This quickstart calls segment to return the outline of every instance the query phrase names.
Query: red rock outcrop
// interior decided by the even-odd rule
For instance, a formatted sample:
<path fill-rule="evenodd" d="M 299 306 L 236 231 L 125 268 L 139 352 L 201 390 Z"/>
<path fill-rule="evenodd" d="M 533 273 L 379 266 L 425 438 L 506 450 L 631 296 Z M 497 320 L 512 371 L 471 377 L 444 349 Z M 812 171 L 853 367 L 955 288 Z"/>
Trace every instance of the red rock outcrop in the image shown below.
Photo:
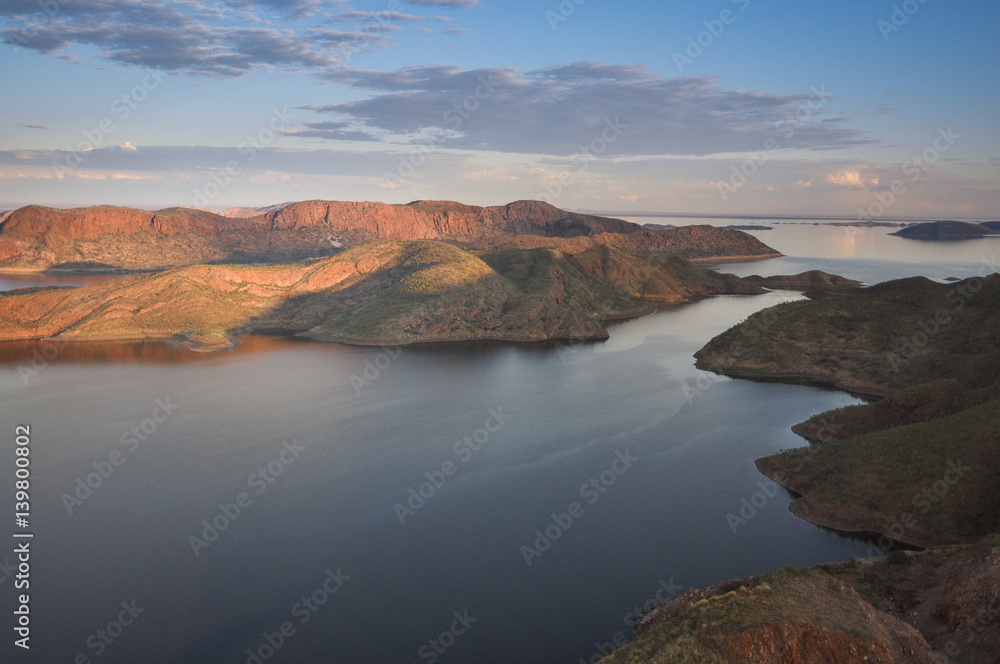
<path fill-rule="evenodd" d="M 404 205 L 364 202 L 307 201 L 288 204 L 256 216 L 225 216 L 194 208 L 172 208 L 153 212 L 107 205 L 65 210 L 32 205 L 12 212 L 0 228 L 0 269 L 40 270 L 55 267 L 105 269 L 153 269 L 210 262 L 273 262 L 321 257 L 376 239 L 404 240 L 437 239 L 466 245 L 477 242 L 488 249 L 508 245 L 514 237 L 536 237 L 534 244 L 541 246 L 559 239 L 591 238 L 592 242 L 581 244 L 581 251 L 597 242 L 631 251 L 667 252 L 690 258 L 778 255 L 753 237 L 740 232 L 706 226 L 651 231 L 626 221 L 568 212 L 539 201 L 520 201 L 501 206 L 479 207 L 444 201 L 418 201 Z"/>

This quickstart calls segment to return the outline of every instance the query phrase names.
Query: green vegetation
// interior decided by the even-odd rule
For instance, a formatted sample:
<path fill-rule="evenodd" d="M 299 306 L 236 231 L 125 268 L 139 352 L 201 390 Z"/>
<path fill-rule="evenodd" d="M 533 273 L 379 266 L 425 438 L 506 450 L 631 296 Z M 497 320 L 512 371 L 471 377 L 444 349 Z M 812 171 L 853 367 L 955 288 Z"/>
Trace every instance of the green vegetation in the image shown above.
<path fill-rule="evenodd" d="M 805 570 L 792 568 L 687 594 L 646 614 L 635 639 L 602 663 L 736 662 L 937 662 L 936 650 L 953 650 L 958 642 L 965 662 L 1000 661 L 1000 641 L 995 636 L 1000 604 L 1000 465 L 1000 274 L 944 286 L 919 277 L 856 290 L 850 283 L 823 293 L 824 299 L 787 303 L 758 313 L 709 342 L 697 355 L 699 367 L 735 376 L 769 380 L 818 382 L 884 397 L 873 403 L 847 407 L 816 416 L 793 428 L 815 444 L 757 460 L 759 470 L 802 496 L 791 507 L 802 518 L 843 531 L 884 533 L 900 541 L 935 547 L 919 553 L 897 550 L 882 559 L 862 559 Z M 915 621 L 926 641 L 898 618 Z"/>
<path fill-rule="evenodd" d="M 912 239 L 934 241 L 949 241 L 973 239 L 983 237 L 991 232 L 990 228 L 977 223 L 953 221 L 938 221 L 918 224 L 905 227 L 892 234 L 898 236 Z"/>
<path fill-rule="evenodd" d="M 687 595 L 661 608 L 650 617 L 632 641 L 600 661 L 604 664 L 655 664 L 706 662 L 732 664 L 750 661 L 767 662 L 792 661 L 796 652 L 811 657 L 826 655 L 830 660 L 794 659 L 800 661 L 862 662 L 864 657 L 888 656 L 895 644 L 885 642 L 886 630 L 879 620 L 865 611 L 865 603 L 853 589 L 842 584 L 830 575 L 817 570 L 789 569 L 746 580 L 735 590 L 712 588 Z M 816 652 L 820 643 L 828 652 Z"/>
<path fill-rule="evenodd" d="M 842 563 L 830 563 L 807 569 L 790 567 L 769 574 L 733 581 L 703 590 L 693 590 L 645 615 L 639 622 L 637 635 L 627 644 L 601 660 L 601 664 L 739 664 L 834 663 L 909 662 L 927 664 L 939 662 L 941 651 L 952 653 L 957 642 L 970 662 L 997 661 L 1000 649 L 989 628 L 1000 620 L 995 607 L 1000 599 L 1000 535 L 992 535 L 966 545 L 937 548 L 921 552 L 896 551 L 884 558 L 857 559 Z M 922 637 L 907 622 L 919 614 Z"/>
<path fill-rule="evenodd" d="M 782 380 L 810 379 L 885 397 L 877 402 L 821 414 L 793 428 L 796 432 L 821 445 L 757 460 L 761 471 L 803 496 L 792 505 L 794 513 L 815 523 L 845 531 L 886 533 L 901 541 L 924 545 L 969 541 L 1000 529 L 1000 485 L 996 482 L 1000 434 L 1000 275 L 943 285 L 919 278 L 883 283 L 851 295 L 785 304 L 760 312 L 709 342 L 697 355 L 700 367 L 733 375 Z"/>
<path fill-rule="evenodd" d="M 935 283 L 919 277 L 880 284 L 860 291 L 854 295 L 788 303 L 759 312 L 712 340 L 696 354 L 699 368 L 734 375 L 785 380 L 796 377 L 812 379 L 854 391 L 883 396 L 899 390 L 943 379 L 956 379 L 969 389 L 990 385 L 1000 373 L 1000 347 L 996 330 L 1000 328 L 1000 274 L 981 279 L 971 279 L 948 285 Z"/>
<path fill-rule="evenodd" d="M 0 338 L 13 339 L 56 337 L 76 339 L 173 338 L 193 346 L 216 348 L 229 346 L 234 335 L 261 332 L 295 333 L 318 340 L 364 343 L 401 343 L 488 338 L 525 341 L 562 338 L 606 338 L 602 321 L 643 315 L 655 310 L 651 304 L 633 293 L 622 279 L 603 278 L 609 273 L 642 275 L 648 282 L 658 284 L 657 301 L 721 292 L 740 283 L 679 259 L 646 259 L 609 248 L 601 270 L 551 247 L 471 252 L 441 241 L 426 240 L 405 242 L 382 240 L 362 245 L 323 260 L 285 265 L 209 265 L 186 267 L 93 287 L 10 294 L 0 298 Z"/>
<path fill-rule="evenodd" d="M 793 504 L 793 512 L 810 520 L 845 531 L 887 533 L 897 540 L 925 546 L 977 540 L 988 533 L 1000 531 L 1000 483 L 996 482 L 1000 455 L 1000 401 L 994 400 L 954 414 L 917 423 L 888 428 L 812 448 L 807 457 L 794 450 L 759 460 L 757 465 L 768 477 L 783 477 L 783 483 L 804 495 Z"/>

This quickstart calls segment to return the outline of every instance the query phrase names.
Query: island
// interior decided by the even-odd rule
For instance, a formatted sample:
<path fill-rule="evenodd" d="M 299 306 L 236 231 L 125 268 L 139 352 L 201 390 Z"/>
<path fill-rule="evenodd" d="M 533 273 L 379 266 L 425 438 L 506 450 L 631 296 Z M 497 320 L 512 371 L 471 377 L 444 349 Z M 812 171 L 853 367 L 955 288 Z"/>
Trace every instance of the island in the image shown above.
<path fill-rule="evenodd" d="M 892 235 L 911 239 L 929 241 L 954 241 L 976 239 L 991 234 L 992 229 L 985 224 L 945 220 L 911 225 L 896 231 Z"/>
<path fill-rule="evenodd" d="M 665 253 L 693 260 L 750 260 L 781 256 L 778 252 L 748 234 L 704 225 L 655 230 L 623 220 L 567 212 L 540 201 L 518 201 L 501 206 L 479 207 L 448 201 L 416 201 L 402 206 L 370 202 L 305 201 L 256 210 L 229 211 L 230 217 L 194 208 L 173 208 L 155 211 L 109 206 L 61 209 L 32 205 L 12 211 L 0 224 L 0 272 L 154 270 L 213 263 L 283 263 L 324 257 L 377 240 L 435 240 L 473 249 L 552 246 L 575 253 L 599 245 L 634 251 Z"/>
<path fill-rule="evenodd" d="M 792 428 L 810 444 L 756 461 L 760 472 L 795 495 L 790 509 L 803 519 L 839 532 L 872 537 L 870 557 L 805 569 L 791 568 L 695 590 L 646 612 L 636 624 L 636 638 L 601 661 L 605 664 L 656 662 L 891 662 L 975 664 L 1000 661 L 1000 359 L 1000 276 L 984 266 L 979 277 L 942 285 L 923 278 L 897 280 L 821 298 L 785 303 L 760 312 L 711 340 L 696 356 L 699 368 L 741 378 L 826 385 L 867 396 L 870 402 L 821 414 Z"/>
<path fill-rule="evenodd" d="M 198 350 L 227 350 L 248 334 L 284 334 L 324 341 L 361 344 L 395 344 L 482 339 L 517 341 L 608 338 L 603 322 L 649 314 L 658 306 L 712 294 L 752 294 L 765 292 L 761 286 L 703 267 L 696 262 L 772 257 L 780 254 L 748 234 L 705 225 L 654 231 L 626 221 L 566 212 L 545 203 L 526 201 L 490 208 L 424 201 L 403 205 L 309 201 L 262 209 L 236 209 L 225 216 L 184 207 L 155 212 L 107 207 L 62 210 L 32 206 L 13 211 L 0 228 L 0 266 L 7 270 L 46 271 L 136 272 L 134 277 L 82 288 L 36 288 L 0 294 L 0 336 L 9 340 L 56 338 L 66 340 L 168 339 Z"/>

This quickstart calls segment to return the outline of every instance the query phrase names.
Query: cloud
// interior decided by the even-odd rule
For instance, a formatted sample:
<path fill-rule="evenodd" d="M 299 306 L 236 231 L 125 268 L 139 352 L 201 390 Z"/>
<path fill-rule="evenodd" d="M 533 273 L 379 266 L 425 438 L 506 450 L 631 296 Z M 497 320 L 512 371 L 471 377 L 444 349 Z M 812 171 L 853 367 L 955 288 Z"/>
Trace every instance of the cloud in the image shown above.
<path fill-rule="evenodd" d="M 301 137 L 411 143 L 416 135 L 435 136 L 443 147 L 535 154 L 568 155 L 596 145 L 603 156 L 646 155 L 703 155 L 761 150 L 771 138 L 782 148 L 815 150 L 841 148 L 875 142 L 862 133 L 848 126 L 848 119 L 821 110 L 809 110 L 807 104 L 817 105 L 815 95 L 779 95 L 721 88 L 712 76 L 665 78 L 638 65 L 610 65 L 593 62 L 581 62 L 525 72 L 515 68 L 487 68 L 466 70 L 454 65 L 430 65 L 385 72 L 342 67 L 325 74 L 324 79 L 374 93 L 360 100 L 307 107 L 331 119 L 307 123 L 295 133 Z M 610 142 L 605 135 L 609 126 L 622 128 Z M 787 131 L 790 121 L 795 131 Z"/>
<path fill-rule="evenodd" d="M 375 12 L 353 10 L 344 12 L 335 16 L 334 20 L 342 22 L 371 23 L 380 23 L 384 21 L 391 21 L 409 23 L 425 21 L 425 17 L 407 13 L 387 11 Z"/>
<path fill-rule="evenodd" d="M 860 172 L 855 170 L 845 170 L 837 173 L 830 174 L 827 179 L 831 183 L 843 187 L 862 187 L 862 180 Z"/>
<path fill-rule="evenodd" d="M 446 35 L 447 34 L 459 36 L 464 36 L 468 35 L 472 33 L 472 29 L 462 28 L 449 28 L 445 30 Z"/>
<path fill-rule="evenodd" d="M 0 33 L 6 43 L 63 58 L 76 58 L 65 50 L 75 46 L 94 47 L 106 61 L 193 75 L 220 77 L 238 77 L 260 69 L 276 68 L 309 71 L 316 71 L 344 65 L 354 53 L 383 47 L 388 40 L 382 33 L 396 29 L 390 24 L 374 23 L 362 31 L 351 32 L 321 28 L 314 22 L 281 20 L 288 13 L 300 18 L 319 10 L 322 4 L 315 0 L 273 0 L 219 5 L 202 0 L 167 1 L 115 0 L 62 0 L 50 16 L 39 12 L 37 4 L 23 0 L 9 0 L 0 5 L 0 18 L 8 24 Z M 410 14 L 382 12 L 391 21 L 409 21 Z M 295 27 L 279 28 L 274 25 L 289 25 Z"/>
<path fill-rule="evenodd" d="M 27 124 L 21 124 L 20 126 L 27 128 L 34 129 L 48 129 L 49 127 L 43 125 L 37 124 L 25 123 Z"/>
<path fill-rule="evenodd" d="M 479 5 L 480 0 L 405 0 L 410 4 L 425 6 L 432 6 L 452 8 L 471 8 Z"/>

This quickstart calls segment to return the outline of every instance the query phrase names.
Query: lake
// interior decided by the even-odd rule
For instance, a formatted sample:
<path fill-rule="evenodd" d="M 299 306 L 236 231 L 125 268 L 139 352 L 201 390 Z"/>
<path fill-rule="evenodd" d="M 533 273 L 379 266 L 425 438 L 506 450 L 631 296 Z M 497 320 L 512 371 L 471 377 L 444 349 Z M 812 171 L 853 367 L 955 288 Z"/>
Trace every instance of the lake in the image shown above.
<path fill-rule="evenodd" d="M 804 444 L 788 427 L 818 412 L 859 401 L 845 393 L 817 388 L 730 380 L 695 370 L 692 355 L 713 336 L 767 306 L 802 296 L 788 291 L 758 296 L 709 298 L 610 326 L 609 341 L 582 345 L 470 343 L 379 349 L 253 337 L 231 352 L 204 355 L 158 343 L 0 343 L 0 421 L 9 440 L 17 424 L 32 425 L 32 649 L 39 661 L 175 663 L 318 662 L 575 664 L 630 631 L 626 621 L 635 606 L 734 577 L 866 555 L 871 545 L 809 525 L 788 513 L 789 494 L 768 484 L 752 464 L 757 457 Z M 888 237 L 889 229 L 846 230 L 783 224 L 754 234 L 789 257 L 719 268 L 739 274 L 779 274 L 818 268 L 870 282 L 919 274 L 937 278 L 971 276 L 1000 246 L 993 238 L 942 246 Z M 14 469 L 12 444 L 3 445 L 0 467 Z"/>

